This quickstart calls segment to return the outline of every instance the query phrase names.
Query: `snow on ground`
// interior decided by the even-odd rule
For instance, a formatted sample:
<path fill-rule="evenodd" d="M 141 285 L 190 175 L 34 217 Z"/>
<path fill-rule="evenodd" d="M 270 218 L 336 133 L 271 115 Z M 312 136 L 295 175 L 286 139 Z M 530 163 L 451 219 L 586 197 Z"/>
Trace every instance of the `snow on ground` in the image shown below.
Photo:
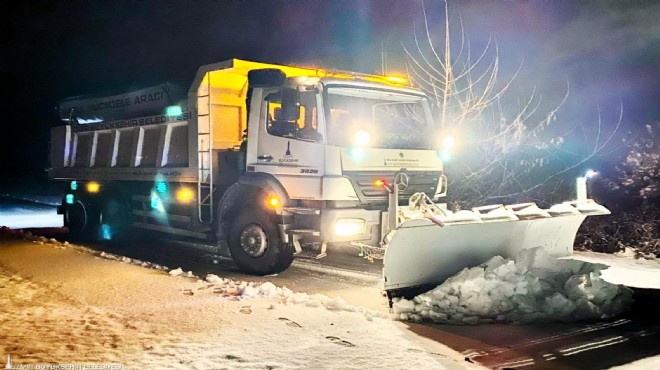
<path fill-rule="evenodd" d="M 643 370 L 656 369 L 660 369 L 660 356 L 651 357 L 635 361 L 631 363 L 624 365 L 613 367 L 609 370 Z"/>
<path fill-rule="evenodd" d="M 57 214 L 56 207 L 40 205 L 35 203 L 19 202 L 14 202 L 9 205 L 0 202 L 0 226 L 2 225 L 16 229 L 31 227 L 39 228 L 40 227 L 63 227 L 63 220 L 62 216 Z"/>
<path fill-rule="evenodd" d="M 63 223 L 62 215 L 58 215 L 56 207 L 61 203 L 62 195 L 61 184 L 54 186 L 50 185 L 45 187 L 41 186 L 16 187 L 10 187 L 0 185 L 0 226 L 4 225 L 14 229 L 32 227 L 62 227 Z"/>
<path fill-rule="evenodd" d="M 540 248 L 524 250 L 514 259 L 507 259 L 497 256 L 479 266 L 465 269 L 439 286 L 410 300 L 399 298 L 394 303 L 393 308 L 399 319 L 415 321 L 427 320 L 441 323 L 472 324 L 499 322 L 528 323 L 542 321 L 569 321 L 610 318 L 619 315 L 628 309 L 632 302 L 632 292 L 627 288 L 607 282 L 601 277 L 601 270 L 606 266 L 571 260 L 561 260 L 548 255 Z"/>
<path fill-rule="evenodd" d="M 604 265 L 608 267 L 601 271 L 602 278 L 607 281 L 614 284 L 620 284 L 631 287 L 649 289 L 660 289 L 660 259 L 654 259 L 636 258 L 634 250 L 627 248 L 624 252 L 612 254 L 580 251 L 571 256 L 565 258 L 591 263 Z"/>
<path fill-rule="evenodd" d="M 14 214 L 10 215 L 0 215 L 0 224 L 3 225 L 14 228 L 21 228 L 32 227 L 36 228 L 57 227 L 63 227 L 63 222 L 61 216 L 57 215 L 55 208 L 51 211 L 47 210 L 43 211 L 32 211 L 27 214 L 21 215 Z"/>
<path fill-rule="evenodd" d="M 25 240 L 2 241 L 0 245 L 0 356 L 11 355 L 14 365 L 46 363 L 121 363 L 124 369 L 298 369 L 306 368 L 329 369 L 465 368 L 471 365 L 454 360 L 454 354 L 428 353 L 410 334 L 403 331 L 401 324 L 390 320 L 385 312 L 373 311 L 348 304 L 343 299 L 295 292 L 269 283 L 240 282 L 210 274 L 200 279 L 187 272 L 88 249 L 50 239 L 3 230 Z"/>

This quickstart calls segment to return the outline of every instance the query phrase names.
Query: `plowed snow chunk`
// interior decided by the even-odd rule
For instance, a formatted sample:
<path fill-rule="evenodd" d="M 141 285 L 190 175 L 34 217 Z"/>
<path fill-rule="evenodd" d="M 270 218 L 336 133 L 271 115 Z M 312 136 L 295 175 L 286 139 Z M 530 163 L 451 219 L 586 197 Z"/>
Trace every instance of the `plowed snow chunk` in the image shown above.
<path fill-rule="evenodd" d="M 206 281 L 210 283 L 221 284 L 225 284 L 225 279 L 221 278 L 216 275 L 212 274 L 208 274 L 206 277 Z"/>
<path fill-rule="evenodd" d="M 409 301 L 405 299 L 399 299 L 395 298 L 393 302 L 393 307 L 392 305 L 393 313 L 396 314 L 411 313 L 415 311 L 415 303 L 411 301 Z"/>
<path fill-rule="evenodd" d="M 286 301 L 287 303 L 300 304 L 306 303 L 309 299 L 309 295 L 305 293 L 294 293 L 288 297 Z"/>
<path fill-rule="evenodd" d="M 250 286 L 246 286 L 241 289 L 239 289 L 239 292 L 241 296 L 246 297 L 255 297 L 259 295 L 261 291 L 257 288 Z"/>
<path fill-rule="evenodd" d="M 600 270 L 605 266 L 569 260 L 560 260 L 547 254 L 540 248 L 523 251 L 511 261 L 498 256 L 477 267 L 465 269 L 439 286 L 410 300 L 401 298 L 393 300 L 393 311 L 399 319 L 415 321 L 424 320 L 446 323 L 474 325 L 483 322 L 502 321 L 520 323 L 544 321 L 567 321 L 611 318 L 624 312 L 631 305 L 631 291 L 623 286 L 608 283 L 601 278 Z"/>
<path fill-rule="evenodd" d="M 315 294 L 311 296 L 311 299 L 320 303 L 321 305 L 326 306 L 331 300 L 331 298 L 325 295 L 321 294 Z"/>
<path fill-rule="evenodd" d="M 278 291 L 276 286 L 273 283 L 269 282 L 265 282 L 259 286 L 259 290 L 262 295 L 269 296 L 274 296 L 278 295 Z"/>
<path fill-rule="evenodd" d="M 351 312 L 356 311 L 355 307 L 348 304 L 343 298 L 339 297 L 335 297 L 328 301 L 325 305 L 326 308 L 330 310 L 343 311 L 347 311 Z"/>

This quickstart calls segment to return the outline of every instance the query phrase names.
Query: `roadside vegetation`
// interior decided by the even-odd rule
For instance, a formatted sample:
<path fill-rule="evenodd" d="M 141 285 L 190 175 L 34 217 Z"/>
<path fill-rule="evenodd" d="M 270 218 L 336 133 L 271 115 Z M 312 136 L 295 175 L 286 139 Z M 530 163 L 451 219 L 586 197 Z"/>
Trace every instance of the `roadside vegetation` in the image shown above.
<path fill-rule="evenodd" d="M 658 174 L 660 166 L 658 145 L 660 128 L 658 123 L 648 124 L 641 122 L 639 131 L 623 133 L 621 127 L 625 112 L 623 106 L 602 110 L 594 101 L 594 121 L 577 123 L 562 113 L 562 108 L 570 98 L 570 81 L 566 81 L 563 97 L 553 102 L 540 99 L 545 93 L 534 89 L 521 99 L 516 79 L 523 66 L 522 61 L 516 72 L 503 75 L 498 45 L 491 39 L 482 50 L 472 50 L 459 14 L 444 1 L 444 6 L 437 4 L 423 5 L 424 24 L 416 26 L 413 43 L 402 45 L 407 57 L 407 72 L 412 84 L 426 92 L 433 101 L 441 127 L 441 137 L 456 137 L 458 144 L 456 159 L 447 161 L 446 172 L 449 179 L 448 204 L 454 209 L 490 204 L 526 202 L 532 201 L 544 207 L 575 198 L 575 177 L 584 176 L 590 166 L 597 165 L 598 176 L 589 179 L 589 196 L 613 211 L 611 216 L 589 218 L 581 228 L 575 248 L 606 252 L 622 251 L 627 247 L 635 250 L 636 255 L 651 258 L 660 256 Z M 440 27 L 430 25 L 431 12 L 444 13 L 444 24 Z"/>

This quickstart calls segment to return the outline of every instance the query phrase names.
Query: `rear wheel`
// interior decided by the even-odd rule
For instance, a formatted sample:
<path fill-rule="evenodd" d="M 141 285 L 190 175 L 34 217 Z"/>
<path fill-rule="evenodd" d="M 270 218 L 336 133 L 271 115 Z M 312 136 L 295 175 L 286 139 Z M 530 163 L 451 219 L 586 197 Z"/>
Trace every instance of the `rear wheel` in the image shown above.
<path fill-rule="evenodd" d="M 257 275 L 264 275 L 278 273 L 287 269 L 293 261 L 293 252 L 290 245 L 282 243 L 279 237 L 276 225 L 272 221 L 266 212 L 262 210 L 243 209 L 232 222 L 229 229 L 229 247 L 233 260 L 243 271 Z"/>

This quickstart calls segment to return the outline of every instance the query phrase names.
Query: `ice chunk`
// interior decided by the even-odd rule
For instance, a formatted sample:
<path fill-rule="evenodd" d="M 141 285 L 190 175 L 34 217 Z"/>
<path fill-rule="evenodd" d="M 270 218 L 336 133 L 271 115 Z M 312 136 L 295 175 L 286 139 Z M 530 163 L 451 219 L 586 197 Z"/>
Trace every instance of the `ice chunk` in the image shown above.
<path fill-rule="evenodd" d="M 414 302 L 408 300 L 403 298 L 401 298 L 395 301 L 394 300 L 392 307 L 393 313 L 397 314 L 404 313 L 411 313 L 415 311 L 415 306 Z"/>
<path fill-rule="evenodd" d="M 575 308 L 575 304 L 566 297 L 560 292 L 556 292 L 551 296 L 545 298 L 543 308 L 544 312 L 549 316 L 553 316 L 566 317 L 570 316 Z"/>

